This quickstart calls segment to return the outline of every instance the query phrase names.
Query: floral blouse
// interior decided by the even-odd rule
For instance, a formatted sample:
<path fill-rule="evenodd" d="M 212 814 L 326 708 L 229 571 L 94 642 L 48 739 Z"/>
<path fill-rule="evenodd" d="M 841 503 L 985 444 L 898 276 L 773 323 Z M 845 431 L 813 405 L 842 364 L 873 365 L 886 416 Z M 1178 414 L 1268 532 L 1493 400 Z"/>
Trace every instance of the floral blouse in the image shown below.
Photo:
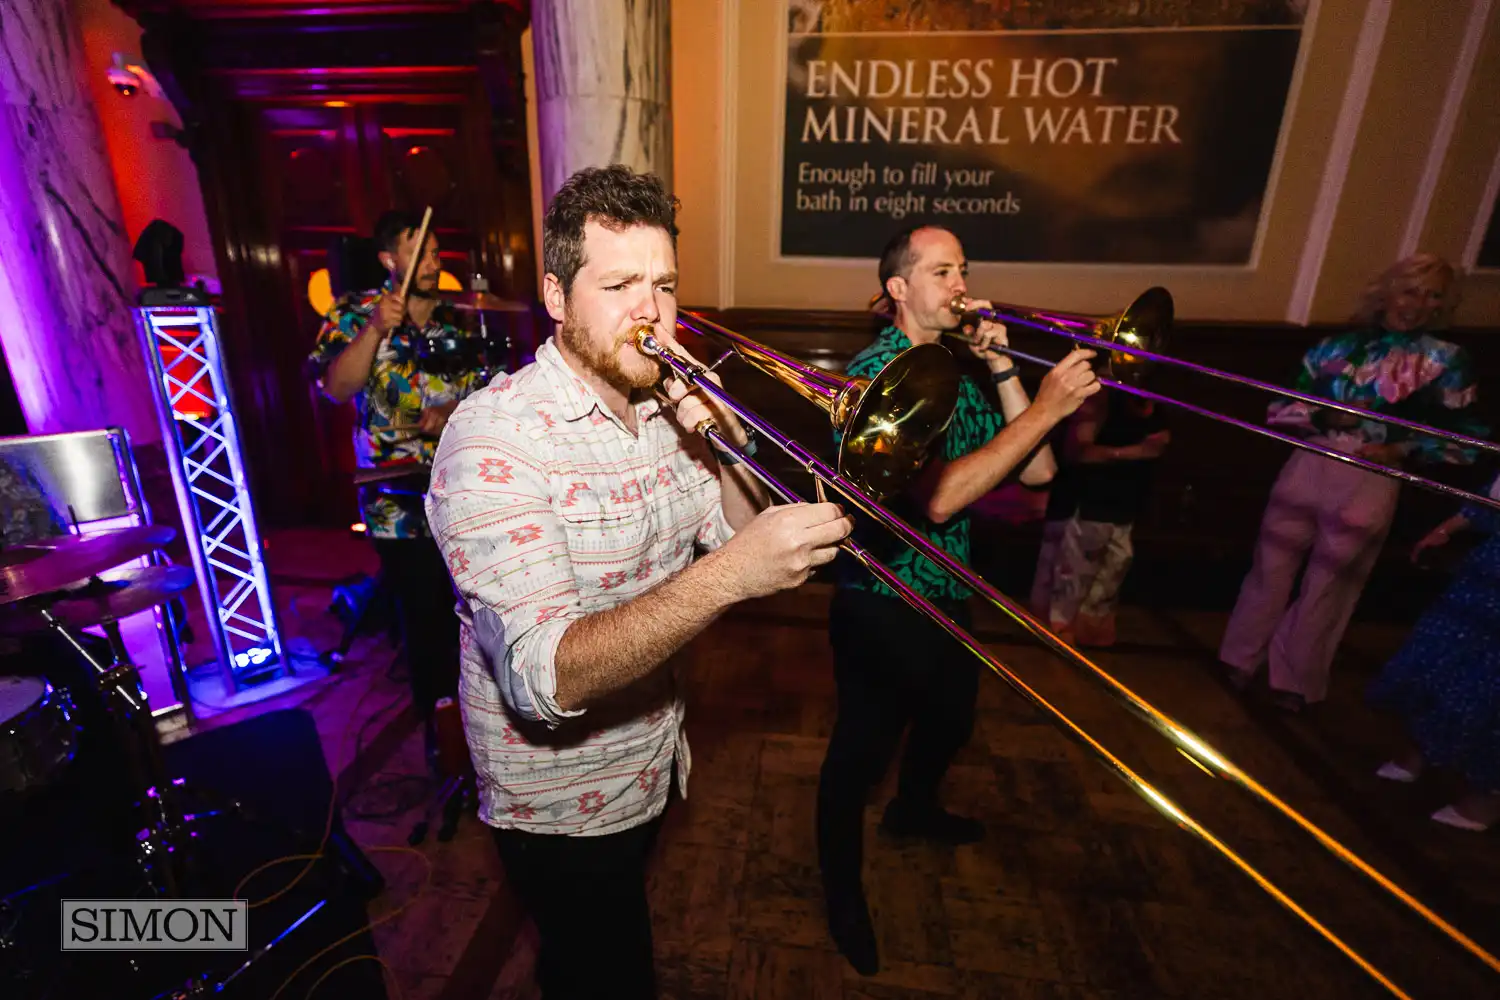
<path fill-rule="evenodd" d="M 1477 391 L 1471 359 L 1462 347 L 1426 334 L 1408 334 L 1378 329 L 1357 331 L 1326 338 L 1306 353 L 1294 387 L 1297 391 L 1482 439 L 1490 429 L 1477 411 Z M 1290 399 L 1277 399 L 1269 405 L 1268 423 L 1293 433 L 1323 438 L 1338 449 L 1352 453 L 1362 444 L 1399 444 L 1406 456 L 1427 462 L 1473 463 L 1477 450 L 1370 419 L 1346 429 L 1332 426 L 1327 419 L 1338 412 Z"/>

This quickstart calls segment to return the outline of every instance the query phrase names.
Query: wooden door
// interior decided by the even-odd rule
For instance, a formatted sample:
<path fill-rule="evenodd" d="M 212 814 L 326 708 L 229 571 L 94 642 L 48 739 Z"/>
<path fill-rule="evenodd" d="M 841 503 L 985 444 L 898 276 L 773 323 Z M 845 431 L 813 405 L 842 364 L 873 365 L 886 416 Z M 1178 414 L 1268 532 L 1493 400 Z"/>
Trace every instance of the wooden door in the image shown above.
<path fill-rule="evenodd" d="M 270 526 L 348 526 L 358 518 L 353 472 L 353 406 L 335 404 L 320 393 L 308 376 L 306 363 L 323 319 L 310 299 L 309 284 L 328 264 L 329 245 L 340 235 L 370 235 L 378 215 L 393 207 L 420 212 L 430 204 L 449 282 L 470 289 L 475 274 L 483 275 L 491 291 L 536 309 L 529 192 L 523 168 L 519 178 L 500 169 L 492 139 L 493 111 L 476 72 L 415 75 L 422 87 L 391 88 L 385 80 L 343 79 L 341 88 L 306 94 L 307 79 L 286 81 L 302 91 L 289 94 L 220 94 L 214 119 L 204 125 L 211 158 L 199 156 L 214 236 L 221 241 L 222 319 L 230 379 L 234 387 L 253 494 L 261 519 Z M 523 345 L 533 337 L 530 314 L 518 314 L 510 332 Z"/>
<path fill-rule="evenodd" d="M 462 94 L 447 99 L 328 101 L 314 106 L 301 102 L 259 104 L 254 108 L 263 172 L 266 217 L 274 222 L 286 313 L 295 320 L 287 336 L 275 339 L 273 366 L 287 385 L 299 377 L 323 320 L 319 292 L 326 287 L 329 245 L 340 235 L 369 236 L 382 212 L 396 207 L 420 214 L 427 206 L 433 209 L 432 229 L 440 243 L 445 285 L 469 290 L 475 274 L 485 274 L 494 255 L 481 224 L 495 216 L 492 178 L 482 137 L 483 118 Z M 297 520 L 346 524 L 356 513 L 350 479 L 353 469 L 353 406 L 334 404 L 303 378 L 306 414 L 317 430 L 302 443 L 308 452 L 296 466 L 325 487 L 301 496 L 310 506 L 299 511 Z M 510 280 L 501 260 L 501 281 Z"/>
<path fill-rule="evenodd" d="M 368 235 L 381 211 L 433 207 L 446 269 L 463 288 L 482 273 L 493 293 L 523 304 L 538 316 L 520 42 L 527 18 L 522 0 L 428 0 L 377 4 L 281 2 L 250 18 L 235 4 L 118 0 L 143 25 L 142 52 L 182 118 L 186 143 L 197 166 L 219 264 L 222 335 L 256 509 L 263 524 L 348 526 L 357 515 L 352 483 L 351 412 L 320 397 L 304 367 L 321 319 L 309 300 L 309 281 L 327 265 L 328 246 L 340 235 Z M 525 345 L 535 339 L 530 314 L 520 314 L 515 332 Z"/>

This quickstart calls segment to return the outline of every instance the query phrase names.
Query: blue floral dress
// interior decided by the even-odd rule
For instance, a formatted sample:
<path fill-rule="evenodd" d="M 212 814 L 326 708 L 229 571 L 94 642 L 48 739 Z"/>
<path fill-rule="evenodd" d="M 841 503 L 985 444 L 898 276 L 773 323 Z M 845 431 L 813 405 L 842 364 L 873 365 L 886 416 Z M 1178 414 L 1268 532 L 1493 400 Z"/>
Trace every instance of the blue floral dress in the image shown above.
<path fill-rule="evenodd" d="M 1500 792 L 1500 510 L 1470 504 L 1462 510 L 1472 529 L 1489 536 L 1469 554 L 1448 590 L 1422 616 L 1405 644 L 1368 690 L 1371 702 L 1401 715 L 1412 738 L 1430 765 L 1449 768 L 1463 775 L 1475 792 Z"/>

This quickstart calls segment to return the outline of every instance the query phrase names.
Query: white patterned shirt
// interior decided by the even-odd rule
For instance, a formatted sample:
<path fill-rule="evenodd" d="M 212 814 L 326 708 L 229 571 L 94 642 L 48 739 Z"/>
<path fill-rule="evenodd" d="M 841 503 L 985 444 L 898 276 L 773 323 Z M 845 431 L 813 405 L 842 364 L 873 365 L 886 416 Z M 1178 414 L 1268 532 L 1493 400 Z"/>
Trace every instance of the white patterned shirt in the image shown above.
<path fill-rule="evenodd" d="M 585 382 L 575 375 L 550 338 L 537 352 L 535 362 L 471 395 L 452 413 L 437 450 L 427 505 L 428 518 L 460 597 L 461 653 L 460 701 L 466 737 L 477 774 L 481 819 L 491 826 L 554 834 L 600 835 L 624 830 L 652 819 L 665 808 L 674 761 L 684 796 L 690 761 L 682 726 L 684 710 L 670 661 L 636 684 L 581 711 L 565 711 L 558 705 L 556 651 L 566 629 L 580 618 L 626 603 L 690 565 L 697 550 L 717 549 L 733 534 L 723 515 L 718 479 L 704 439 L 680 428 L 673 414 L 654 400 L 635 404 L 639 434 L 633 435 Z"/>

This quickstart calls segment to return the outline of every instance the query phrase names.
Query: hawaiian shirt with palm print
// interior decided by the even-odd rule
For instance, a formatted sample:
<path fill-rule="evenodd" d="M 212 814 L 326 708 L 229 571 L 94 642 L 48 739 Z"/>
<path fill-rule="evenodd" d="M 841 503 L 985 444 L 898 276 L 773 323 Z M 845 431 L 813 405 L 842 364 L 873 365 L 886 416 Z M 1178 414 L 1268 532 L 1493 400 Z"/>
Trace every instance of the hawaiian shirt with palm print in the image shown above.
<path fill-rule="evenodd" d="M 1477 391 L 1471 359 L 1462 347 L 1427 334 L 1405 333 L 1377 329 L 1357 331 L 1325 338 L 1306 353 L 1294 387 L 1298 391 L 1479 438 L 1487 436 L 1489 427 L 1477 412 Z M 1409 457 L 1420 461 L 1470 464 L 1477 458 L 1474 449 L 1368 419 L 1351 428 L 1334 427 L 1327 421 L 1332 411 L 1295 400 L 1277 399 L 1268 406 L 1268 424 L 1318 438 L 1349 454 L 1364 444 L 1396 444 Z"/>
<path fill-rule="evenodd" d="M 933 602 L 962 603 L 971 593 L 970 589 L 869 519 L 855 511 L 857 540 L 914 590 Z M 973 378 L 965 375 L 961 380 L 957 407 L 941 444 L 941 457 L 950 462 L 981 448 L 1005 427 L 1005 419 Z M 970 517 L 965 511 L 940 524 L 928 520 L 920 507 L 902 495 L 885 501 L 892 512 L 960 562 L 968 563 L 971 550 Z M 894 325 L 886 328 L 849 363 L 845 374 L 871 379 L 912 344 L 906 335 Z M 838 584 L 895 598 L 895 593 L 843 553 L 839 558 Z"/>
<path fill-rule="evenodd" d="M 475 335 L 459 323 L 456 311 L 446 303 L 438 305 L 421 331 L 409 322 L 391 334 L 379 349 L 366 386 L 355 396 L 356 420 L 354 443 L 357 465 L 365 469 L 404 461 L 430 468 L 439 440 L 397 428 L 416 423 L 424 408 L 461 400 L 481 386 L 479 371 L 446 376 L 428 373 L 419 367 L 418 342 L 430 337 Z M 381 294 L 394 290 L 389 279 L 380 289 L 351 294 L 341 299 L 327 315 L 309 360 L 314 376 L 321 379 L 336 357 L 368 324 Z M 430 538 L 421 496 L 364 487 L 360 492 L 362 515 L 370 538 Z"/>

